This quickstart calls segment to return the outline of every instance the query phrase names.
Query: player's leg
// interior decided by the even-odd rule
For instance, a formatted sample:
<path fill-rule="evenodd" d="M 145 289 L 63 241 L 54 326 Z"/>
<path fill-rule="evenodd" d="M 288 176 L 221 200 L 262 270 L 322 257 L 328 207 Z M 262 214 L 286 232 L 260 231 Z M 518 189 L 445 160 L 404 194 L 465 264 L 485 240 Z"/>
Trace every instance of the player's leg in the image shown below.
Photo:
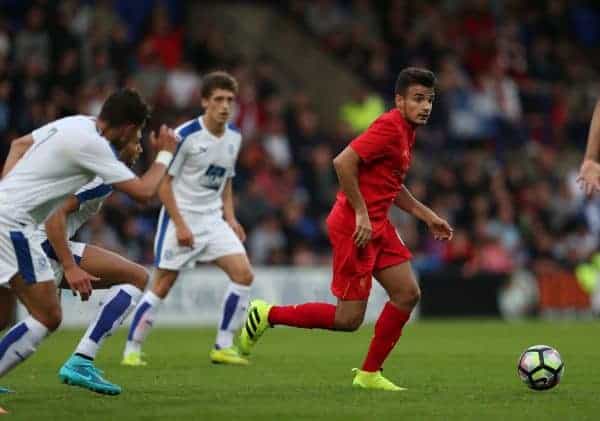
<path fill-rule="evenodd" d="M 384 307 L 376 323 L 374 336 L 362 369 L 369 372 L 379 371 L 385 359 L 401 335 L 403 327 L 408 320 L 413 309 L 417 304 L 420 298 L 420 290 L 410 264 L 411 253 L 403 243 L 394 227 L 388 223 L 383 239 L 384 244 L 377 258 L 374 274 L 377 280 L 387 292 L 390 300 Z"/>
<path fill-rule="evenodd" d="M 409 319 L 412 310 L 419 300 L 420 291 L 411 269 L 409 261 L 401 264 L 386 268 L 375 273 L 376 278 L 387 292 L 391 299 L 385 305 L 374 327 L 374 332 L 367 355 L 360 370 L 356 370 L 356 375 L 353 381 L 353 385 L 362 388 L 392 391 L 399 391 L 404 390 L 381 375 L 382 365 L 400 337 L 404 326 Z"/>
<path fill-rule="evenodd" d="M 248 363 L 246 359 L 240 356 L 233 343 L 234 334 L 238 331 L 241 325 L 248 306 L 251 285 L 254 278 L 250 263 L 245 253 L 240 253 L 223 256 L 218 258 L 213 262 L 227 274 L 231 282 L 230 282 L 222 300 L 221 314 L 214 348 L 210 354 L 211 360 L 216 363 L 227 363 L 244 365 Z"/>
<path fill-rule="evenodd" d="M 16 297 L 12 290 L 8 288 L 0 287 L 0 330 L 3 330 L 9 326 L 13 323 L 16 306 Z M 12 391 L 10 389 L 0 386 L 0 394 L 10 393 Z"/>
<path fill-rule="evenodd" d="M 12 327 L 0 341 L 0 377 L 4 375 L 17 365 L 33 354 L 38 344 L 51 332 L 57 329 L 62 319 L 62 314 L 55 284 L 52 280 L 44 281 L 31 284 L 24 281 L 20 275 L 15 275 L 10 282 L 11 287 L 30 315 Z"/>
<path fill-rule="evenodd" d="M 382 270 L 375 273 L 375 277 L 386 291 L 390 299 L 385 305 L 375 325 L 375 330 L 368 353 L 363 363 L 362 370 L 372 372 L 379 371 L 388 355 L 391 351 L 400 337 L 404 326 L 409 319 L 412 311 L 419 301 L 420 290 L 408 261 Z"/>
<path fill-rule="evenodd" d="M 375 261 L 377 244 L 370 243 L 364 248 L 357 248 L 352 239 L 352 232 L 336 231 L 330 227 L 329 234 L 333 250 L 333 268 L 332 293 L 338 298 L 337 305 L 319 302 L 311 302 L 297 305 L 279 306 L 272 306 L 261 300 L 253 300 L 250 305 L 246 322 L 242 329 L 240 336 L 240 350 L 246 355 L 269 326 L 281 325 L 304 328 L 314 328 L 343 331 L 353 331 L 359 328 L 363 320 L 367 302 L 371 287 L 371 272 Z"/>
<path fill-rule="evenodd" d="M 5 329 L 9 326 L 14 322 L 15 313 L 16 309 L 16 297 L 13 291 L 8 288 L 0 287 L 0 331 Z"/>
<path fill-rule="evenodd" d="M 13 322 L 16 305 L 16 297 L 13 292 L 9 289 L 0 287 L 0 330 L 3 330 L 12 324 Z M 0 394 L 9 393 L 12 391 L 4 387 L 0 387 Z"/>
<path fill-rule="evenodd" d="M 148 281 L 148 273 L 145 268 L 114 253 L 96 246 L 88 245 L 84 250 L 80 265 L 82 269 L 100 279 L 93 284 L 94 289 L 109 288 L 96 316 L 92 321 L 76 349 L 75 354 L 93 360 L 104 339 L 114 333 L 137 303 L 142 295 Z"/>
<path fill-rule="evenodd" d="M 111 335 L 120 325 L 134 307 L 141 296 L 146 285 L 148 276 L 147 272 L 142 266 L 132 262 L 114 253 L 95 246 L 86 246 L 81 243 L 72 243 L 72 249 L 75 255 L 83 254 L 79 264 L 84 270 L 100 279 L 94 282 L 94 289 L 100 289 L 109 288 L 96 316 L 92 321 L 79 343 L 74 353 L 65 363 L 59 371 L 59 376 L 63 382 L 74 385 L 81 386 L 100 393 L 114 395 L 121 393 L 121 387 L 106 380 L 96 368 L 93 362 L 97 353 L 105 338 Z M 73 249 L 79 246 L 82 254 Z"/>
<path fill-rule="evenodd" d="M 147 364 L 141 360 L 141 348 L 151 329 L 154 321 L 157 310 L 177 279 L 178 271 L 156 268 L 153 277 L 151 289 L 146 292 L 139 301 L 133 313 L 133 317 L 129 332 L 122 363 L 126 365 L 137 366 Z"/>
<path fill-rule="evenodd" d="M 147 364 L 141 358 L 141 351 L 142 345 L 150 331 L 158 308 L 176 281 L 180 269 L 193 260 L 200 250 L 201 241 L 195 237 L 194 243 L 197 248 L 181 247 L 178 242 L 175 226 L 170 219 L 166 210 L 162 208 L 159 217 L 159 222 L 155 238 L 155 268 L 152 279 L 151 288 L 145 292 L 135 308 L 124 352 L 122 365 L 139 366 Z"/>

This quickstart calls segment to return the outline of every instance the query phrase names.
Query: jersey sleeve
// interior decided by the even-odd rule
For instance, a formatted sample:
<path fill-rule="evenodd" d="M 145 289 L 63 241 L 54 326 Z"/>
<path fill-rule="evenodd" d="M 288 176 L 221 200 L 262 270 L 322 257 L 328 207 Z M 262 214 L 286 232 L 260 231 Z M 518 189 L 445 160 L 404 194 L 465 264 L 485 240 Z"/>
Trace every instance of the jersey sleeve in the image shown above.
<path fill-rule="evenodd" d="M 118 158 L 111 148 L 109 144 L 104 138 L 98 136 L 86 139 L 81 141 L 81 146 L 71 150 L 71 155 L 78 165 L 90 172 L 103 179 L 105 184 L 111 185 L 117 183 L 130 180 L 136 177 L 134 173 L 122 162 Z"/>
<path fill-rule="evenodd" d="M 366 163 L 369 163 L 378 159 L 385 155 L 390 142 L 397 134 L 397 130 L 393 123 L 387 120 L 379 119 L 374 122 L 367 130 L 357 137 L 350 143 L 350 147 L 357 153 L 362 161 Z"/>
<path fill-rule="evenodd" d="M 80 205 L 86 202 L 93 200 L 103 200 L 111 194 L 113 190 L 111 186 L 105 183 L 100 177 L 96 177 L 93 181 L 84 186 L 79 190 L 75 194 L 76 197 Z"/>
<path fill-rule="evenodd" d="M 57 133 L 57 130 L 53 123 L 49 123 L 32 131 L 31 134 L 34 144 L 45 141 Z"/>
<path fill-rule="evenodd" d="M 237 150 L 235 151 L 233 163 L 231 170 L 228 175 L 228 178 L 232 178 L 235 177 L 236 173 L 236 168 L 239 155 L 241 148 L 241 146 L 242 140 L 240 135 L 238 143 L 237 144 Z"/>
<path fill-rule="evenodd" d="M 167 171 L 168 174 L 174 177 L 180 174 L 182 168 L 184 164 L 188 151 L 190 142 L 186 141 L 188 137 L 180 139 L 175 152 L 172 160 Z"/>

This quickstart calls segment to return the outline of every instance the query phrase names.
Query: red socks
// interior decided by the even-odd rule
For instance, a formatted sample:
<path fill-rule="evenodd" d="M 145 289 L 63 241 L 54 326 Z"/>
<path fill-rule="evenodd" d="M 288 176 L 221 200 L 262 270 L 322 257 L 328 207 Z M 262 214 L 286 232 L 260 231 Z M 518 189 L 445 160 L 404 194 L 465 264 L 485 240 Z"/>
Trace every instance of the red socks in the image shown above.
<path fill-rule="evenodd" d="M 410 312 L 401 310 L 388 301 L 382 311 L 375 325 L 374 334 L 366 357 L 362 367 L 363 371 L 374 372 L 380 370 L 383 363 L 395 345 L 401 335 L 403 327 L 410 317 Z M 305 304 L 285 306 L 273 306 L 268 314 L 269 323 L 273 325 L 284 325 L 303 328 L 333 329 L 336 309 L 335 305 L 323 303 L 305 303 Z"/>
<path fill-rule="evenodd" d="M 303 328 L 333 329 L 336 309 L 335 305 L 323 303 L 305 303 L 305 304 L 286 306 L 273 306 L 269 313 L 268 317 L 270 325 L 284 325 Z"/>
<path fill-rule="evenodd" d="M 375 325 L 373 337 L 368 352 L 361 369 L 364 371 L 373 372 L 380 370 L 383 363 L 395 345 L 401 335 L 403 327 L 410 317 L 410 313 L 399 309 L 390 302 L 387 302 L 382 311 Z"/>

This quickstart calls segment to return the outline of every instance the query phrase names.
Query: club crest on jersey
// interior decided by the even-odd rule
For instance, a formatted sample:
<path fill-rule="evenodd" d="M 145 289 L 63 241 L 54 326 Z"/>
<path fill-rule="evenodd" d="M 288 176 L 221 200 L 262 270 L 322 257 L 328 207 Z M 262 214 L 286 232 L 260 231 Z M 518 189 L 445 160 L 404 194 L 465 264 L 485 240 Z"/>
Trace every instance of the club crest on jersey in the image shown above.
<path fill-rule="evenodd" d="M 219 190 L 224 180 L 226 172 L 226 168 L 220 166 L 215 164 L 211 164 L 207 169 L 205 173 L 201 177 L 201 185 L 206 188 L 213 190 Z"/>

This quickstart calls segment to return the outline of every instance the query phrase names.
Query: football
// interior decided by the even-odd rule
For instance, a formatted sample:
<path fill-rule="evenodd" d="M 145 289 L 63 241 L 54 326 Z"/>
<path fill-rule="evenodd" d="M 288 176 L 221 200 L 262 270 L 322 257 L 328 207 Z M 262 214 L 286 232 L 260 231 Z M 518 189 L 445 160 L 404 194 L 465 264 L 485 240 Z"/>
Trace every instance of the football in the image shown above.
<path fill-rule="evenodd" d="M 565 365 L 558 351 L 550 346 L 544 345 L 535 345 L 526 349 L 520 356 L 517 369 L 520 379 L 530 388 L 538 391 L 551 389 L 559 384 L 564 373 Z"/>

